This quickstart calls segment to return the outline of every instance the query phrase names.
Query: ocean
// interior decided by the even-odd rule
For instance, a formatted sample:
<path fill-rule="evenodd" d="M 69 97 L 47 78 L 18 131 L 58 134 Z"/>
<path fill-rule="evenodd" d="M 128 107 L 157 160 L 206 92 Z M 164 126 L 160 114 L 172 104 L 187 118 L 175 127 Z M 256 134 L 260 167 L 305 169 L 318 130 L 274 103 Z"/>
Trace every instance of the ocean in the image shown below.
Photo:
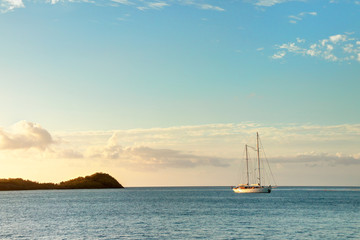
<path fill-rule="evenodd" d="M 50 190 L 28 191 L 8 191 L 0 192 L 0 239 L 360 239 L 360 187 L 280 187 L 275 189 L 269 194 L 236 194 L 228 187 L 153 187 L 147 188 L 107 189 L 95 190 Z"/>

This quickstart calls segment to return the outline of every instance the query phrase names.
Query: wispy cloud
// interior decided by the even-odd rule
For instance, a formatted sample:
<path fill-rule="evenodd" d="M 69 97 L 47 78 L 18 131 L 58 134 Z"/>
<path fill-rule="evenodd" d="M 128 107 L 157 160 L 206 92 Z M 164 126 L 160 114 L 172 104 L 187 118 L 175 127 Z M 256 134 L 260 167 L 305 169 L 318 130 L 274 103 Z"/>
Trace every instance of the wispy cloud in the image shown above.
<path fill-rule="evenodd" d="M 149 6 L 153 8 L 162 8 L 168 6 L 169 6 L 169 4 L 164 2 L 152 2 L 154 3 L 149 3 Z"/>
<path fill-rule="evenodd" d="M 170 2 L 172 4 L 176 4 L 188 6 L 192 6 L 203 10 L 225 11 L 226 10 L 220 7 L 205 3 L 199 3 L 192 1 L 184 1 L 186 2 L 180 1 L 174 1 L 176 2 L 170 1 L 166 1 L 168 2 L 162 1 L 164 2 L 147 2 L 149 3 L 144 2 L 145 4 L 141 6 L 138 6 L 137 9 L 144 11 L 144 10 L 153 9 L 162 9 L 162 8 L 170 6 Z"/>
<path fill-rule="evenodd" d="M 123 16 L 117 18 L 118 21 L 127 21 L 131 15 L 129 14 L 126 14 L 122 15 Z"/>
<path fill-rule="evenodd" d="M 302 12 L 296 15 L 290 15 L 289 18 L 290 19 L 289 22 L 295 24 L 299 21 L 303 20 L 304 17 L 309 16 L 317 16 L 317 12 Z"/>
<path fill-rule="evenodd" d="M 209 4 L 200 4 L 198 5 L 201 9 L 208 10 L 223 11 L 224 11 L 226 10 L 218 6 L 214 6 Z"/>
<path fill-rule="evenodd" d="M 11 11 L 12 11 L 17 8 L 24 8 L 25 6 L 22 0 L 0 0 L 0 11 L 1 13 L 5 13 Z"/>
<path fill-rule="evenodd" d="M 169 3 L 163 2 L 149 2 L 148 4 L 147 2 L 146 8 L 149 9 L 158 9 L 158 10 L 171 5 L 167 4 Z"/>
<path fill-rule="evenodd" d="M 333 4 L 337 4 L 345 2 L 346 3 L 353 3 L 357 5 L 360 5 L 360 1 L 358 0 L 351 0 L 347 1 L 341 0 L 329 0 L 329 3 Z"/>
<path fill-rule="evenodd" d="M 173 5 L 184 6 L 192 6 L 199 9 L 204 10 L 220 11 L 225 11 L 225 9 L 221 7 L 210 4 L 206 2 L 201 2 L 201 3 L 194 1 L 189 0 L 187 1 L 176 0 L 174 1 L 170 0 L 158 1 L 129 0 L 104 0 L 101 4 L 112 7 L 118 7 L 122 5 L 131 6 L 138 9 L 142 11 L 149 10 L 161 10 L 165 8 Z M 22 0 L 0 0 L 0 9 L 1 13 L 5 13 L 11 11 L 12 11 L 16 8 L 24 8 L 25 6 Z M 86 3 L 97 4 L 96 0 L 45 0 L 46 3 L 53 5 L 60 3 Z"/>
<path fill-rule="evenodd" d="M 290 164 L 297 163 L 301 163 L 311 167 L 319 165 L 327 165 L 331 166 L 348 165 L 360 165 L 360 154 L 353 154 L 347 155 L 340 153 L 332 154 L 320 152 L 312 152 L 308 153 L 304 153 L 298 154 L 294 156 L 290 156 L 275 158 L 271 158 L 271 162 L 284 163 Z"/>
<path fill-rule="evenodd" d="M 226 142 L 233 138 L 245 143 L 247 139 L 253 135 L 257 131 L 261 132 L 262 136 L 278 142 L 288 142 L 292 139 L 311 141 L 323 141 L 326 139 L 339 140 L 343 141 L 345 138 L 360 137 L 360 124 L 351 124 L 323 126 L 310 124 L 304 125 L 290 124 L 278 126 L 269 126 L 257 123 L 239 123 L 237 124 L 215 124 L 188 126 L 178 126 L 166 128 L 135 129 L 125 130 L 86 132 L 64 133 L 57 133 L 56 135 L 62 138 L 68 139 L 77 138 L 85 140 L 87 139 L 91 142 L 95 142 L 95 145 L 104 142 L 108 145 L 117 145 L 119 144 L 129 146 L 177 146 L 181 143 L 187 142 L 191 144 L 204 141 L 208 142 L 213 139 L 227 139 Z M 99 142 L 94 139 L 101 139 Z"/>
<path fill-rule="evenodd" d="M 52 4 L 52 5 L 62 2 L 62 3 L 66 2 L 73 3 L 82 3 L 80 2 L 87 3 L 95 3 L 95 1 L 93 0 L 46 0 L 46 2 Z"/>
<path fill-rule="evenodd" d="M 290 53 L 296 55 L 316 57 L 329 61 L 338 62 L 345 62 L 356 61 L 360 62 L 359 53 L 360 55 L 360 44 L 358 39 L 352 37 L 353 33 L 347 33 L 343 34 L 339 34 L 330 36 L 327 38 L 319 40 L 316 42 L 309 42 L 304 39 L 299 39 L 295 42 L 286 43 L 276 46 L 277 52 L 273 54 L 272 59 L 281 59 L 285 57 L 287 53 Z"/>
<path fill-rule="evenodd" d="M 225 9 L 221 7 L 209 4 L 210 3 L 200 3 L 197 1 L 189 0 L 185 0 L 187 1 L 179 1 L 179 4 L 187 6 L 193 6 L 200 9 L 204 10 L 208 10 L 219 11 L 221 12 L 226 10 Z"/>
<path fill-rule="evenodd" d="M 125 5 L 133 5 L 134 3 L 128 0 L 110 0 L 113 2 Z"/>
<path fill-rule="evenodd" d="M 252 1 L 254 5 L 259 6 L 265 7 L 269 7 L 274 5 L 287 2 L 292 1 L 290 0 L 254 0 L 256 1 Z"/>

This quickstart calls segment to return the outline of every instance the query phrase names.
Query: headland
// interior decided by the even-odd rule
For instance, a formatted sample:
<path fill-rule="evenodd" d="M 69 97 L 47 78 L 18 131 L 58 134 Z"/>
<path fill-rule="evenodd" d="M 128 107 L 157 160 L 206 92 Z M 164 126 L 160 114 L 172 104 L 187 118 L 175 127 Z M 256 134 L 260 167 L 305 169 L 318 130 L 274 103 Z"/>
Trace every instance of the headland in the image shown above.
<path fill-rule="evenodd" d="M 40 183 L 32 181 L 19 178 L 0 179 L 0 191 L 21 190 L 34 190 L 67 189 L 93 189 L 116 188 L 124 188 L 117 180 L 108 174 L 104 173 L 96 173 L 89 176 L 84 177 L 80 177 L 66 181 L 61 182 L 57 184 L 53 183 Z"/>

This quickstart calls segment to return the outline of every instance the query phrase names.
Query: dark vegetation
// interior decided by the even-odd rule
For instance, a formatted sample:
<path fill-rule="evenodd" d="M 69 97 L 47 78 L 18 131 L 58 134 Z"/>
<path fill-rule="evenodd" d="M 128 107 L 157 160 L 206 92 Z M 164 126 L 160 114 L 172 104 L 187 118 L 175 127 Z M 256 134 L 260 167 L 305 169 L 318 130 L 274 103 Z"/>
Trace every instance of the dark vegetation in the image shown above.
<path fill-rule="evenodd" d="M 20 178 L 0 179 L 0 191 L 15 190 L 31 190 L 54 189 L 91 189 L 114 188 L 123 188 L 123 186 L 114 178 L 108 174 L 104 173 L 96 173 L 92 175 L 84 177 L 80 177 L 56 184 L 52 183 L 40 183 L 27 180 L 24 180 Z"/>

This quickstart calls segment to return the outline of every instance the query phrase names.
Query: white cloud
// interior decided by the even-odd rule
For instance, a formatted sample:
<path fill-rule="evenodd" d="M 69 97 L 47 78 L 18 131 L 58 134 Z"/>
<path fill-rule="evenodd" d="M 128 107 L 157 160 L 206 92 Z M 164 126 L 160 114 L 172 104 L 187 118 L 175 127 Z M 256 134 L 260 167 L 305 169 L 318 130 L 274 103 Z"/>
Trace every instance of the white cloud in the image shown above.
<path fill-rule="evenodd" d="M 25 121 L 22 121 L 17 123 L 12 127 L 10 131 L 6 131 L 0 128 L 0 150 L 9 149 L 27 149 L 31 148 L 46 149 L 50 145 L 54 143 L 52 137 L 48 131 L 44 129 L 38 124 Z"/>
<path fill-rule="evenodd" d="M 307 55 L 314 56 L 318 55 L 319 53 L 312 49 L 308 49 L 306 52 Z"/>
<path fill-rule="evenodd" d="M 53 4 L 55 4 L 59 2 L 61 0 L 47 0 L 46 2 Z"/>
<path fill-rule="evenodd" d="M 153 3 L 149 3 L 148 5 L 150 8 L 159 9 L 163 8 L 170 5 L 164 2 L 151 2 Z"/>
<path fill-rule="evenodd" d="M 25 6 L 22 0 L 0 0 L 0 12 L 5 13 L 11 11 L 12 11 L 17 8 L 24 8 Z"/>
<path fill-rule="evenodd" d="M 304 39 L 296 38 L 297 42 L 300 43 L 305 43 L 307 41 Z"/>
<path fill-rule="evenodd" d="M 165 8 L 163 7 L 171 6 L 168 3 L 164 2 L 145 2 L 145 5 L 144 6 L 140 6 L 136 8 L 139 10 L 144 11 L 150 9 L 154 9 L 159 10 Z"/>
<path fill-rule="evenodd" d="M 296 15 L 290 15 L 289 18 L 290 18 L 289 22 L 295 24 L 299 21 L 304 20 L 302 19 L 308 15 L 313 16 L 317 16 L 317 12 L 302 12 Z"/>
<path fill-rule="evenodd" d="M 144 7 L 137 7 L 138 10 L 144 11 L 150 8 L 146 7 L 142 6 Z"/>
<path fill-rule="evenodd" d="M 352 53 L 354 50 L 354 45 L 352 44 L 346 44 L 343 48 L 345 52 Z"/>
<path fill-rule="evenodd" d="M 286 53 L 291 53 L 295 55 L 308 56 L 315 57 L 319 57 L 328 61 L 332 61 L 334 62 L 339 61 L 341 62 L 359 60 L 358 55 L 360 52 L 360 47 L 356 38 L 348 37 L 354 33 L 346 33 L 344 34 L 340 34 L 329 36 L 328 38 L 319 40 L 314 43 L 309 42 L 304 39 L 297 38 L 296 42 L 292 42 L 279 45 L 275 47 L 280 50 L 271 57 L 274 59 L 279 59 L 284 57 Z"/>
<path fill-rule="evenodd" d="M 324 46 L 326 45 L 326 44 L 329 40 L 328 39 L 324 39 L 319 41 L 323 47 Z"/>
<path fill-rule="evenodd" d="M 276 4 L 285 3 L 283 2 L 287 2 L 290 0 L 256 0 L 254 4 L 258 6 L 268 7 L 272 6 Z"/>
<path fill-rule="evenodd" d="M 301 20 L 303 19 L 297 16 L 291 15 L 290 14 L 289 18 L 297 20 Z M 295 20 L 295 22 L 296 22 L 296 21 Z"/>
<path fill-rule="evenodd" d="M 224 11 L 226 10 L 220 7 L 216 6 L 215 6 L 208 4 L 201 4 L 198 6 L 202 9 L 207 10 Z"/>
<path fill-rule="evenodd" d="M 317 16 L 317 12 L 302 12 L 297 15 L 302 16 L 307 16 L 305 15 Z"/>
<path fill-rule="evenodd" d="M 331 61 L 337 61 L 338 59 L 339 58 L 334 55 L 330 53 L 325 53 L 324 55 L 324 59 Z"/>
<path fill-rule="evenodd" d="M 180 4 L 188 6 L 193 6 L 203 10 L 208 10 L 221 11 L 225 11 L 225 9 L 218 6 L 216 6 L 206 3 L 198 3 L 194 1 L 189 0 L 187 1 L 180 1 Z"/>
<path fill-rule="evenodd" d="M 274 59 L 279 59 L 283 58 L 286 54 L 285 52 L 277 52 L 279 53 L 275 53 L 272 57 Z"/>
<path fill-rule="evenodd" d="M 344 42 L 345 40 L 346 42 L 347 36 L 345 35 L 337 34 L 339 35 L 334 35 L 329 37 L 329 40 L 334 43 L 336 44 L 337 43 L 340 41 Z"/>
<path fill-rule="evenodd" d="M 301 53 L 305 50 L 296 45 L 296 43 L 289 43 L 287 44 L 281 44 L 283 45 L 279 46 L 279 49 L 285 49 L 289 51 L 290 52 L 296 52 Z"/>
<path fill-rule="evenodd" d="M 113 2 L 125 5 L 130 5 L 134 4 L 134 3 L 128 0 L 110 0 Z"/>
<path fill-rule="evenodd" d="M 263 7 L 270 7 L 275 5 L 278 4 L 289 2 L 300 1 L 305 1 L 303 0 L 243 0 L 243 1 L 252 3 L 253 4 L 256 6 Z M 310 12 L 309 14 L 314 14 L 314 12 Z"/>

